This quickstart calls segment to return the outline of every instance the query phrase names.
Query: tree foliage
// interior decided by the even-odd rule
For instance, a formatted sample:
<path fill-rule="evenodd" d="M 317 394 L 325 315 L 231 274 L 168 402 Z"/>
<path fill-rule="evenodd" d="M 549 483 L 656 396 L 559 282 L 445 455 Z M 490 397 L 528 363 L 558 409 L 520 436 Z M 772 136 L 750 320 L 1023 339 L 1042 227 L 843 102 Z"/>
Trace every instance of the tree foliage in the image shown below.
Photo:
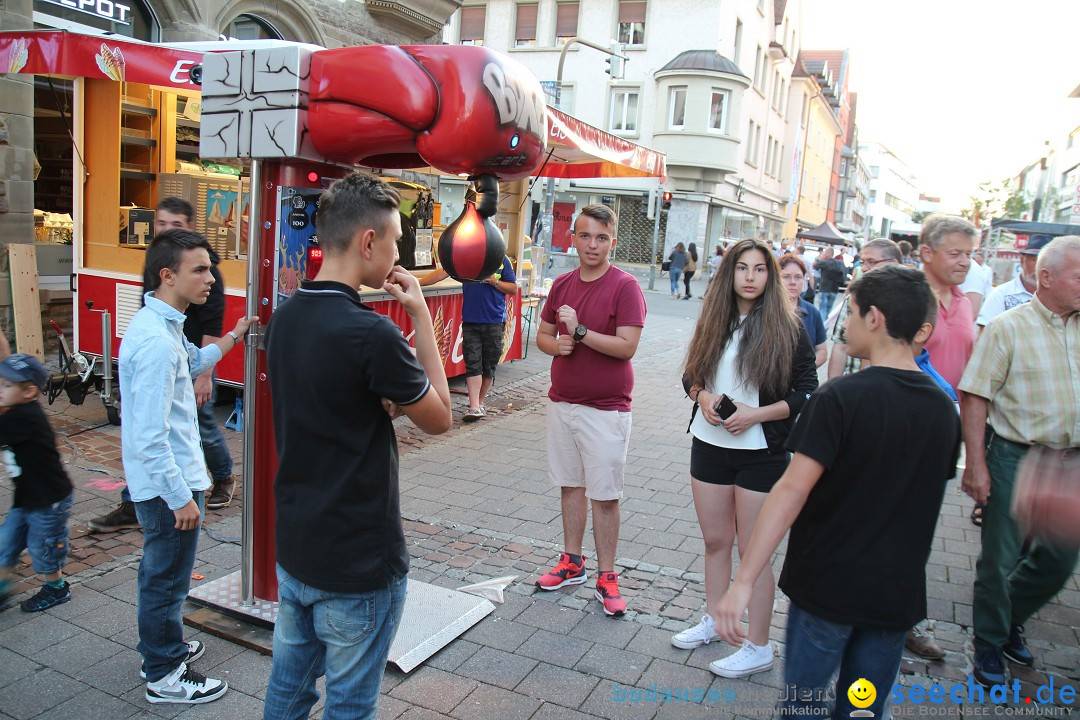
<path fill-rule="evenodd" d="M 985 181 L 979 184 L 977 193 L 971 196 L 969 206 L 961 211 L 961 215 L 979 226 L 996 217 L 1003 218 L 1020 219 L 1024 213 L 1031 209 L 1031 202 L 1023 190 L 1013 188 L 1010 180 L 1001 181 Z"/>

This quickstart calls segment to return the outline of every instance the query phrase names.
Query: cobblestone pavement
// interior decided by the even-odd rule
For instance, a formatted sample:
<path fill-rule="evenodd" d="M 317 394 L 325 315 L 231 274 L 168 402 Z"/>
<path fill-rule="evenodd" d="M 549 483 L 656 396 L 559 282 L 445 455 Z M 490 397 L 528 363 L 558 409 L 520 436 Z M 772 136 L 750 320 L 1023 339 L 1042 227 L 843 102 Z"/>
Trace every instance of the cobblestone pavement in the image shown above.
<path fill-rule="evenodd" d="M 547 480 L 544 437 L 549 358 L 532 347 L 526 359 L 502 366 L 486 418 L 470 426 L 457 422 L 449 434 L 431 439 L 400 420 L 402 507 L 414 578 L 450 588 L 506 574 L 518 576 L 494 612 L 407 676 L 390 667 L 384 677 L 380 717 L 407 720 L 434 718 L 484 719 L 770 717 L 782 683 L 782 665 L 742 681 L 716 678 L 707 664 L 733 650 L 717 643 L 688 652 L 672 648 L 669 637 L 703 613 L 702 545 L 689 488 L 689 405 L 678 386 L 679 367 L 700 302 L 668 299 L 665 278 L 657 278 L 657 293 L 648 293 L 649 321 L 635 363 L 637 380 L 618 563 L 629 611 L 623 620 L 606 618 L 593 598 L 593 583 L 544 594 L 531 583 L 552 564 L 561 546 L 558 494 Z M 204 633 L 191 633 L 209 647 L 197 669 L 231 683 L 223 700 L 203 706 L 149 706 L 137 673 L 135 609 L 140 532 L 90 534 L 84 521 L 115 506 L 122 480 L 118 428 L 107 425 L 100 403 L 93 395 L 79 408 L 60 401 L 48 408 L 76 491 L 68 574 L 74 589 L 73 601 L 33 617 L 12 609 L 0 614 L 0 718 L 259 718 L 270 669 L 270 658 Z M 943 663 L 906 659 L 899 681 L 907 685 L 966 683 L 971 667 L 971 589 L 980 536 L 967 517 L 972 503 L 950 483 L 927 572 L 931 632 L 948 653 Z M 1075 574 L 1059 597 L 1027 625 L 1028 638 L 1039 659 L 1034 670 L 1011 665 L 1012 676 L 1020 681 L 1017 712 L 1032 709 L 1024 701 L 1053 676 L 1055 687 L 1080 684 L 1080 587 Z M 241 497 L 230 508 L 207 515 L 195 572 L 210 581 L 238 568 Z M 930 714 L 922 710 L 1003 714 L 990 705 L 901 706 L 893 714 Z M 771 638 L 782 658 L 787 600 L 779 593 Z M 235 459 L 240 460 L 240 434 L 225 431 Z M 11 482 L 0 481 L 0 503 L 10 506 Z M 21 590 L 37 585 L 24 563 Z M 455 394 L 455 416 L 460 420 L 466 398 Z M 783 563 L 783 546 L 773 564 Z"/>

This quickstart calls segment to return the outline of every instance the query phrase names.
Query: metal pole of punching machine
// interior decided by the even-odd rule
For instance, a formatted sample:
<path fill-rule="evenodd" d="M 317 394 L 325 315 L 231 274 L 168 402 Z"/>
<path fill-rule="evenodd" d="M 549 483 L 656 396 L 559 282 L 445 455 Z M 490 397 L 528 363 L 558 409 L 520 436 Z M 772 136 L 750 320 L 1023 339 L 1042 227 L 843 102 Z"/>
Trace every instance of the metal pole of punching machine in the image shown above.
<path fill-rule="evenodd" d="M 261 332 L 253 328 L 245 336 L 243 419 L 243 475 L 242 486 L 244 503 L 242 521 L 241 565 L 240 572 L 242 605 L 249 606 L 254 603 L 253 577 L 254 545 L 254 466 L 255 436 L 254 432 L 257 372 L 257 349 Z M 249 192 L 248 257 L 245 318 L 259 315 L 258 281 L 261 264 L 261 235 L 264 230 L 262 218 L 261 199 L 262 193 L 261 160 L 252 159 Z"/>

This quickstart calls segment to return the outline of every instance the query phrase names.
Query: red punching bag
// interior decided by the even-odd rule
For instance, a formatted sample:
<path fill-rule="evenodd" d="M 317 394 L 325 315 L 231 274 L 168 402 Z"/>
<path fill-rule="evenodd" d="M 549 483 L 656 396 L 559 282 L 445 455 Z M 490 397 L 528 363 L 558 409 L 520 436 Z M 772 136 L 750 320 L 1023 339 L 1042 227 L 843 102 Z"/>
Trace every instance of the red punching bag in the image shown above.
<path fill-rule="evenodd" d="M 451 277 L 462 282 L 479 282 L 489 277 L 501 268 L 506 254 L 506 244 L 501 233 L 489 218 L 496 212 L 498 199 L 498 181 L 492 174 L 476 177 L 478 203 L 467 201 L 461 215 L 444 230 L 438 244 L 438 253 L 441 266 Z"/>

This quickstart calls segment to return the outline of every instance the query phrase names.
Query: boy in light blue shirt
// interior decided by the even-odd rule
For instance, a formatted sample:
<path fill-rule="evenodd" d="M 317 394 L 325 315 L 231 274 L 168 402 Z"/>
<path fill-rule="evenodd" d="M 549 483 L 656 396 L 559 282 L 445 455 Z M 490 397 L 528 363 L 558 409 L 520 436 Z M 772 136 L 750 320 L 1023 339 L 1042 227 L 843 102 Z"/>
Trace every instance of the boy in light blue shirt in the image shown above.
<path fill-rule="evenodd" d="M 126 479 L 144 536 L 143 555 L 138 574 L 138 623 L 147 701 L 154 703 L 203 703 L 217 699 L 227 691 L 227 684 L 192 671 L 187 664 L 202 655 L 205 647 L 197 641 L 183 642 L 180 609 L 189 589 L 201 520 L 203 493 L 211 484 L 201 450 L 192 377 L 210 370 L 224 354 L 233 349 L 256 318 L 240 318 L 234 329 L 212 344 L 199 349 L 183 336 L 184 313 L 190 305 L 206 303 L 213 282 L 208 243 L 201 235 L 185 230 L 169 230 L 157 235 L 146 251 L 146 269 L 153 291 L 146 294 L 144 307 L 131 319 L 120 349 L 119 364 L 123 420 L 122 453 Z"/>

